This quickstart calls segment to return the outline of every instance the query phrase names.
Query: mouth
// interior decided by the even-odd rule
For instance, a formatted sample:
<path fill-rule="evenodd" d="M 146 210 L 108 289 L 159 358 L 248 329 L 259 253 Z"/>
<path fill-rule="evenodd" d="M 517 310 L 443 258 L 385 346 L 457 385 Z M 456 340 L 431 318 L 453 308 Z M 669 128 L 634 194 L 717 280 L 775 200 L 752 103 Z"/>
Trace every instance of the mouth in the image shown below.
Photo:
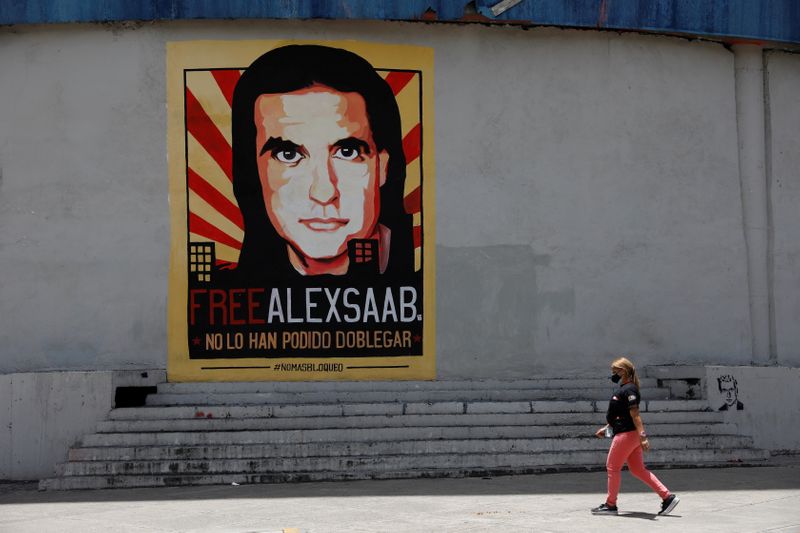
<path fill-rule="evenodd" d="M 310 218 L 308 219 L 299 219 L 299 222 L 314 231 L 323 232 L 330 232 L 335 231 L 344 226 L 349 222 L 349 219 L 335 218 Z"/>

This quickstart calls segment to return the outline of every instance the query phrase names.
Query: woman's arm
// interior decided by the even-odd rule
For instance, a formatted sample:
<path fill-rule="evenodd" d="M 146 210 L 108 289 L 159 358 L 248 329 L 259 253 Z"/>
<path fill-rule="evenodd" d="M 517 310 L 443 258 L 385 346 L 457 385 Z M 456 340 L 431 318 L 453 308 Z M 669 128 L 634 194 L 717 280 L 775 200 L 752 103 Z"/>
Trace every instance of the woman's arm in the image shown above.
<path fill-rule="evenodd" d="M 648 451 L 650 449 L 650 445 L 645 432 L 638 405 L 630 408 L 630 413 L 637 431 L 640 437 L 640 443 L 644 451 Z"/>
<path fill-rule="evenodd" d="M 607 424 L 595 432 L 595 436 L 599 438 L 603 438 L 605 435 L 606 429 L 610 426 Z"/>

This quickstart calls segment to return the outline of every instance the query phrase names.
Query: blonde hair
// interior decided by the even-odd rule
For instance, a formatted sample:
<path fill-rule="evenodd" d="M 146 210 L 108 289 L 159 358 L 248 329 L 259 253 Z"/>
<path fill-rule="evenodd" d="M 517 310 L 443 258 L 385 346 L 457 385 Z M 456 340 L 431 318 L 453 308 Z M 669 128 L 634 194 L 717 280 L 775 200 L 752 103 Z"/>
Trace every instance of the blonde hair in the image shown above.
<path fill-rule="evenodd" d="M 637 388 L 640 388 L 640 383 L 638 377 L 636 373 L 635 367 L 632 362 L 628 359 L 624 357 L 620 357 L 612 362 L 612 369 L 621 369 L 625 371 L 629 379 L 633 381 Z"/>

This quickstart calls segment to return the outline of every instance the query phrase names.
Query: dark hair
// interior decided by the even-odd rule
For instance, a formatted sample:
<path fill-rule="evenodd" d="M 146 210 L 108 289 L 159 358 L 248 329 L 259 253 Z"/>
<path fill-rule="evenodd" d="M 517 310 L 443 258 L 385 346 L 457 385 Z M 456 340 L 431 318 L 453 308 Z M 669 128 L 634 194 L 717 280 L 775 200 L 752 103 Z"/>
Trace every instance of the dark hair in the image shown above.
<path fill-rule="evenodd" d="M 731 375 L 725 375 L 717 378 L 719 391 L 722 392 L 722 383 L 732 383 L 734 390 L 738 390 L 738 384 L 736 379 Z"/>
<path fill-rule="evenodd" d="M 399 109 L 391 89 L 366 60 L 349 51 L 317 45 L 290 45 L 271 50 L 259 57 L 246 69 L 235 87 L 232 104 L 232 147 L 233 189 L 244 220 L 245 234 L 237 271 L 282 276 L 297 274 L 289 262 L 285 243 L 268 219 L 256 162 L 256 127 L 254 119 L 255 100 L 261 95 L 293 92 L 317 84 L 342 92 L 356 92 L 364 98 L 369 122 L 377 149 L 386 151 L 389 156 L 386 182 L 380 189 L 380 213 L 378 222 L 391 229 L 389 264 L 386 273 L 413 272 L 412 219 L 403 206 L 405 167 Z"/>

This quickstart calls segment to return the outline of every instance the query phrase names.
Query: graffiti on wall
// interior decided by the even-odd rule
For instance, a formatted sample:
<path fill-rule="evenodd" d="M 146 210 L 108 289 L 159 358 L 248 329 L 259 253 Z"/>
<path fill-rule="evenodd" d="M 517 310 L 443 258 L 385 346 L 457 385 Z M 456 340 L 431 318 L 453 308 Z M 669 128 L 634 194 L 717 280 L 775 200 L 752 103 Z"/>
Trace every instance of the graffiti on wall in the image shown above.
<path fill-rule="evenodd" d="M 719 411 L 738 410 L 743 410 L 744 406 L 738 397 L 738 383 L 734 376 L 730 374 L 717 376 L 717 381 L 719 393 L 722 395 L 723 403 L 718 409 Z"/>
<path fill-rule="evenodd" d="M 169 379 L 176 380 L 426 379 L 434 377 L 432 94 L 432 52 L 426 48 L 356 43 L 186 42 L 168 44 L 168 96 L 172 226 Z"/>

